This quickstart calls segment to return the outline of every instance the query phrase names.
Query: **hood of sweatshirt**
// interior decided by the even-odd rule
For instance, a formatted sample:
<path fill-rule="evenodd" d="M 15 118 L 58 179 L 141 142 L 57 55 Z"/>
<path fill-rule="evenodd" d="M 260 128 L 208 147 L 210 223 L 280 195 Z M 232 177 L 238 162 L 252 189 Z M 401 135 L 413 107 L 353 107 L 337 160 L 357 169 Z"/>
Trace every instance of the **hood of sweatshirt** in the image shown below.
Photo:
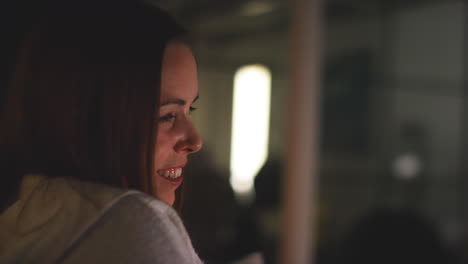
<path fill-rule="evenodd" d="M 87 228 L 96 222 L 113 203 L 132 191 L 128 191 L 94 183 L 82 182 L 67 178 L 50 178 L 40 175 L 25 175 L 22 181 L 18 200 L 0 214 L 0 263 L 53 263 L 74 243 Z"/>

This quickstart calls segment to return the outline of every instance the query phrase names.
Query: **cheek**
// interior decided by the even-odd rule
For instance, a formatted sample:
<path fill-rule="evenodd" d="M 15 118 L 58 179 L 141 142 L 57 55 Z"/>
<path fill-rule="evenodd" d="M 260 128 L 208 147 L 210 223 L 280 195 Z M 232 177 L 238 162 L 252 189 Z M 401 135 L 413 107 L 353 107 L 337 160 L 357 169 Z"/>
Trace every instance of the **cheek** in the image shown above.
<path fill-rule="evenodd" d="M 154 161 L 157 168 L 158 163 L 159 164 L 164 163 L 172 148 L 172 142 L 170 134 L 166 132 L 162 131 L 160 131 L 159 133 L 158 131 L 158 135 L 156 138 L 155 150 Z"/>

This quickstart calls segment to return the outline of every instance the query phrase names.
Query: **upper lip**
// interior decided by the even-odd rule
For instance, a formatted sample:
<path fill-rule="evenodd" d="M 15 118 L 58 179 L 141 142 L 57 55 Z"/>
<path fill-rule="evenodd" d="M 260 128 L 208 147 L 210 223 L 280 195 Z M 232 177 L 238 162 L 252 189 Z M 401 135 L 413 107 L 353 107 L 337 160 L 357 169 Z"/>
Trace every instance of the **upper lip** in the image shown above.
<path fill-rule="evenodd" d="M 169 170 L 171 169 L 184 168 L 186 165 L 186 163 L 185 163 L 181 165 L 171 166 L 173 167 L 168 167 L 156 170 L 159 171 Z"/>

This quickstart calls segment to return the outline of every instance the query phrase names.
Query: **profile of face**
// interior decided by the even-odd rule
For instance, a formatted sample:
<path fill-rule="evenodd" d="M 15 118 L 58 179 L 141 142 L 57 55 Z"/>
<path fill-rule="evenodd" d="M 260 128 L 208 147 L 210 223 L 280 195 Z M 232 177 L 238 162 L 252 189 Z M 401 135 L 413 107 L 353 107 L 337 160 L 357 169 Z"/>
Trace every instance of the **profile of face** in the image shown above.
<path fill-rule="evenodd" d="M 196 64 L 193 56 L 187 45 L 178 41 L 170 41 L 164 52 L 162 64 L 161 80 L 160 103 L 157 116 L 157 133 L 154 160 L 154 172 L 152 176 L 153 188 L 153 192 L 157 198 L 165 202 L 170 205 L 173 205 L 175 198 L 175 191 L 182 184 L 184 173 L 183 169 L 187 162 L 187 156 L 192 153 L 200 150 L 202 143 L 201 139 L 191 120 L 190 113 L 194 109 L 192 105 L 198 99 L 198 85 Z"/>

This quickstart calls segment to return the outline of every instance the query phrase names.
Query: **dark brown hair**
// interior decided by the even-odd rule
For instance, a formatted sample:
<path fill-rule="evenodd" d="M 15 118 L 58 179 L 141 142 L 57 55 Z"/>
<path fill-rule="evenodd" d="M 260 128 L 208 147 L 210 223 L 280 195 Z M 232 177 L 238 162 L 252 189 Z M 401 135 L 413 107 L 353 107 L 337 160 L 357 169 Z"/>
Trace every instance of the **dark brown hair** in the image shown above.
<path fill-rule="evenodd" d="M 151 193 L 151 175 L 156 131 L 155 117 L 159 93 L 161 66 L 164 49 L 168 41 L 184 34 L 184 30 L 162 10 L 148 4 L 130 0 L 83 0 L 72 2 L 63 0 L 54 3 L 44 10 L 22 42 L 6 91 L 5 104 L 2 110 L 0 122 L 0 202 L 4 205 L 15 193 L 24 174 L 31 173 L 41 173 L 51 177 L 64 176 L 121 187 L 124 181 L 128 187 Z"/>

